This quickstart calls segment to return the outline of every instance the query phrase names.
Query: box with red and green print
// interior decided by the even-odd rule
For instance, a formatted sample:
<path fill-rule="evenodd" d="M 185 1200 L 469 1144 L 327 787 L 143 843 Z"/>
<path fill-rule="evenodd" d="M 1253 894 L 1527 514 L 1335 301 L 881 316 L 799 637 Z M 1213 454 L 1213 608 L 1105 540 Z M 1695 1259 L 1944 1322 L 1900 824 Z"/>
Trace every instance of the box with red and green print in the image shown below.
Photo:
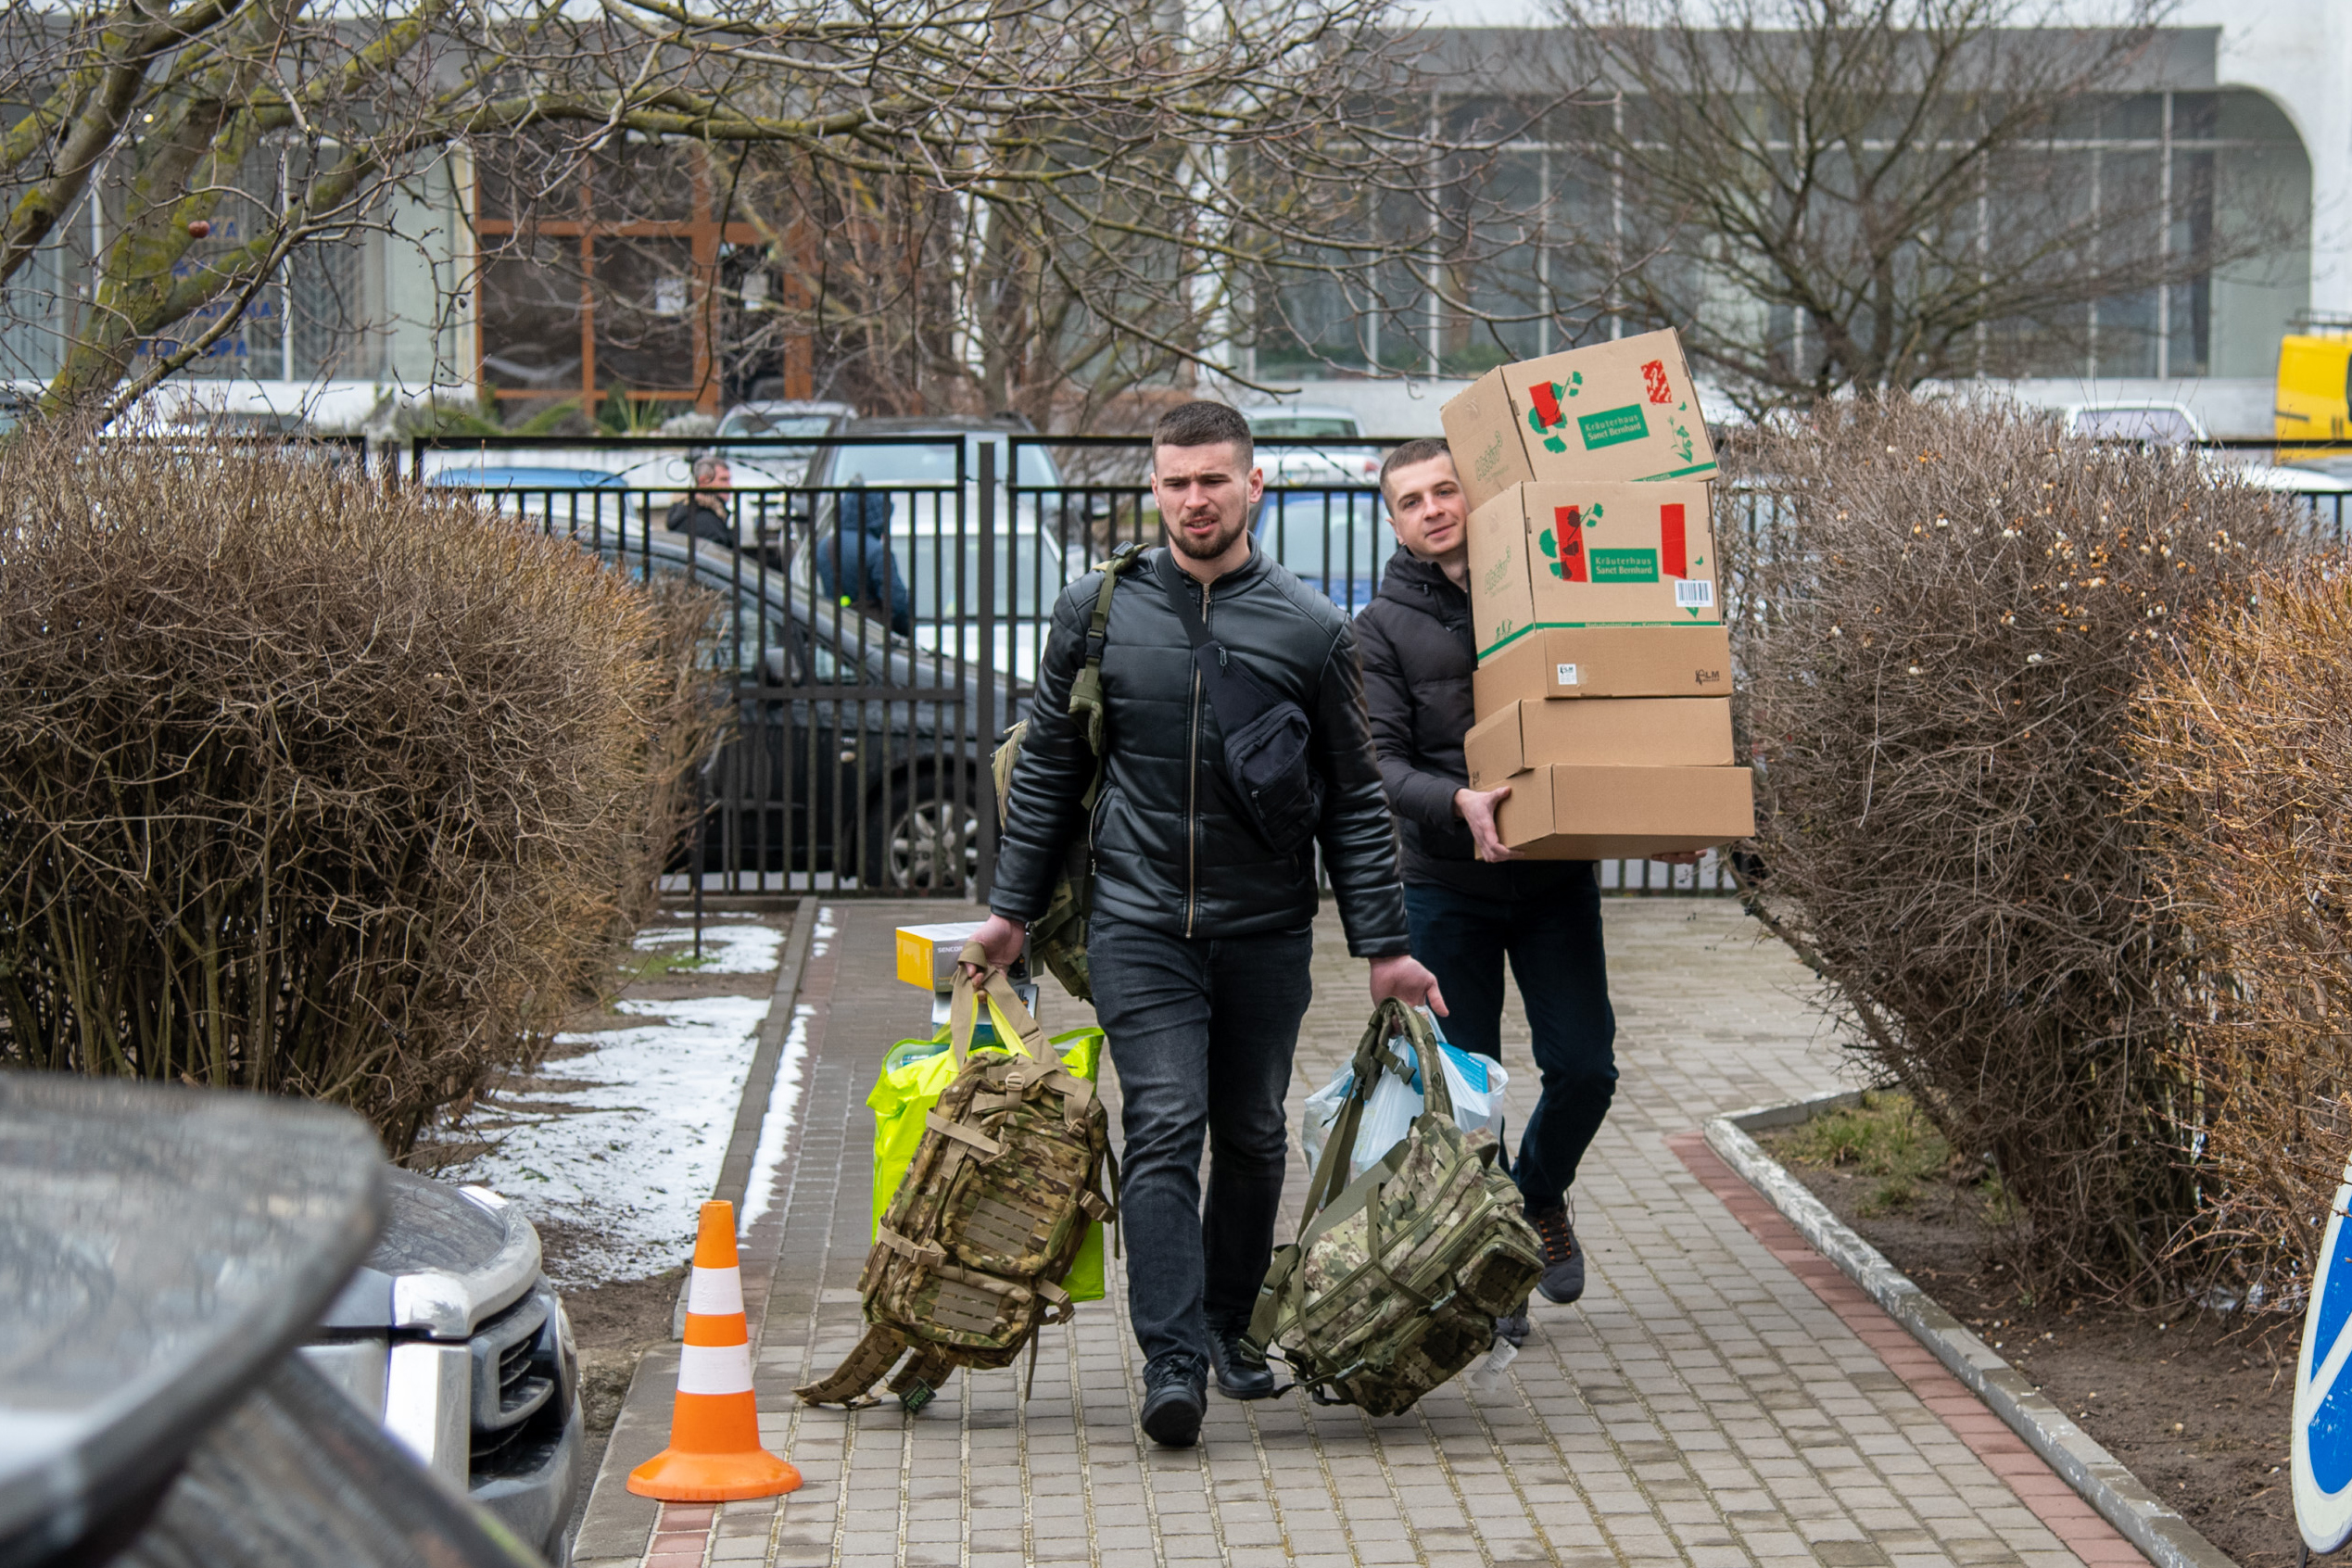
<path fill-rule="evenodd" d="M 1720 624 L 1721 613 L 1709 515 L 1710 487 L 1701 481 L 1664 481 L 1641 483 L 1574 482 L 1520 484 L 1473 511 L 1469 521 L 1469 579 L 1477 654 L 1482 660 L 1539 628 L 1587 626 L 1690 626 Z"/>
<path fill-rule="evenodd" d="M 1441 417 L 1466 499 L 1474 509 L 1522 482 L 1578 479 L 1634 481 L 1711 477 L 1716 471 L 1715 456 L 1676 335 L 1664 329 L 1497 368 L 1444 405 Z"/>

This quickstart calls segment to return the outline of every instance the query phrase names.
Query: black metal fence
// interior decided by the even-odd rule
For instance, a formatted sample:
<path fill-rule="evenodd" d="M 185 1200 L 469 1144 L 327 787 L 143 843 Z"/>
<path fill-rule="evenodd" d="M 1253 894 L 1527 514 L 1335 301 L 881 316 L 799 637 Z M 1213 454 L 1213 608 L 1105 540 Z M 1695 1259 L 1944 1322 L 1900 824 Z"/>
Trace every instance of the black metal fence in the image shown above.
<path fill-rule="evenodd" d="M 719 660 L 734 681 L 738 727 L 706 778 L 708 811 L 693 870 L 711 890 L 968 897 L 991 879 L 996 827 L 989 760 L 1002 730 L 1024 710 L 1059 592 L 1119 543 L 1159 540 L 1141 436 L 1037 436 L 977 427 L 938 434 L 592 441 L 421 436 L 408 453 L 410 474 L 428 484 L 476 491 L 487 504 L 579 543 L 639 579 L 694 583 L 727 605 Z M 1391 440 L 1261 440 L 1270 487 L 1254 524 L 1262 549 L 1352 614 L 1370 602 L 1393 544 L 1377 495 L 1377 463 Z M 1604 862 L 1603 888 L 1628 893 L 1715 894 L 1733 888 L 1713 856 L 1696 866 Z M 2344 543 L 2343 493 L 2308 496 L 2316 533 Z M 695 477 L 696 455 L 722 458 L 728 473 Z"/>
<path fill-rule="evenodd" d="M 694 582 L 730 607 L 719 658 L 735 679 L 738 727 L 707 778 L 708 810 L 698 866 L 709 887 L 732 892 L 794 890 L 965 897 L 990 879 L 995 828 L 988 763 L 1001 731 L 1024 709 L 1059 592 L 1118 543 L 1158 538 L 1140 438 L 1048 438 L 968 429 L 943 435 L 843 435 L 825 439 L 715 438 L 698 443 L 550 441 L 509 436 L 418 438 L 408 456 L 410 474 L 430 485 L 476 491 L 487 504 L 578 543 L 640 580 Z M 1264 546 L 1352 612 L 1369 601 L 1388 546 L 1375 499 L 1380 443 L 1268 442 L 1264 461 L 1278 477 L 1255 524 Z M 693 474 L 698 449 L 725 459 L 727 474 Z"/>

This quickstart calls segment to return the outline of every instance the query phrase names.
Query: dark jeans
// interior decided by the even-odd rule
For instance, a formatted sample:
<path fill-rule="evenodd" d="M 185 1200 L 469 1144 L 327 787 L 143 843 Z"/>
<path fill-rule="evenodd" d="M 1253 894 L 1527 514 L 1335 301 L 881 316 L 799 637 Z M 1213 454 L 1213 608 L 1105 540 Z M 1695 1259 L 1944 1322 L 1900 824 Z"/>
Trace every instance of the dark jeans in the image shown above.
<path fill-rule="evenodd" d="M 1284 1108 L 1297 1032 L 1311 995 L 1311 929 L 1226 939 L 1174 937 L 1097 912 L 1090 922 L 1087 949 L 1097 1015 L 1118 1072 L 1124 1107 L 1120 1195 L 1132 1321 L 1146 1359 L 1175 1351 L 1206 1357 L 1208 1327 L 1246 1328 L 1271 1258 L 1288 1153 Z M 1200 1168 L 1205 1138 L 1211 1157 L 1207 1202 L 1203 1204 Z"/>
<path fill-rule="evenodd" d="M 1610 1106 L 1617 1076 L 1613 1056 L 1614 1017 L 1608 998 L 1598 876 L 1576 879 L 1566 891 L 1536 899 L 1491 900 L 1431 884 L 1405 888 L 1413 955 L 1435 974 L 1451 1013 L 1442 1021 L 1448 1039 L 1461 1049 L 1499 1060 L 1505 955 L 1524 1004 L 1541 1089 L 1532 1111 L 1527 1113 L 1513 1173 L 1530 1213 L 1559 1207 Z"/>

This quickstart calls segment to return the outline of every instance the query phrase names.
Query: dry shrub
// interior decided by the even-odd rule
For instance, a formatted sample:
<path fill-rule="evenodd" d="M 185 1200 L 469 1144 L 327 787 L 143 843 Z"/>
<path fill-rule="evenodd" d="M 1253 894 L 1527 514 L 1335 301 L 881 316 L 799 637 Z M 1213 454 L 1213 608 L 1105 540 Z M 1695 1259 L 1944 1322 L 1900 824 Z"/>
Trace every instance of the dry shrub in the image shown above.
<path fill-rule="evenodd" d="M 2341 1172 L 2352 1114 L 2352 588 L 2338 563 L 2310 563 L 2258 580 L 2255 603 L 2216 606 L 2159 663 L 2137 714 L 2133 745 L 2141 774 L 2133 801 L 2164 916 L 2186 931 L 2198 967 L 2181 977 L 2178 1067 L 2198 1092 L 2184 1145 L 2195 1154 L 2202 1202 L 2196 1230 L 2244 1290 L 2260 1283 L 2275 1305 L 2298 1299 Z"/>
<path fill-rule="evenodd" d="M 729 731 L 732 714 L 727 674 L 714 679 L 721 604 L 718 596 L 678 576 L 662 575 L 639 585 L 652 620 L 652 633 L 641 650 L 655 679 L 643 766 L 647 772 L 644 817 L 636 827 L 622 866 L 611 929 L 615 940 L 626 940 L 652 918 L 661 902 L 660 877 L 689 851 L 701 796 L 697 777 Z"/>
<path fill-rule="evenodd" d="M 296 1094 L 354 1106 L 401 1153 L 433 1113 L 533 1052 L 573 989 L 591 971 L 666 843 L 677 775 L 694 762 L 676 730 L 703 702 L 686 675 L 702 607 L 675 598 L 664 608 L 567 542 L 531 536 L 446 494 L 368 486 L 295 455 L 45 433 L 19 436 L 0 453 L 0 1057 L 15 1065 Z"/>
<path fill-rule="evenodd" d="M 2172 1152 L 2180 1076 L 2167 1055 L 2166 979 L 2179 960 L 2178 930 L 2147 912 L 2148 873 L 2138 835 L 2121 817 L 2133 695 L 2169 629 L 2210 602 L 2243 598 L 2250 573 L 2290 550 L 2284 511 L 2266 496 L 2216 477 L 2192 455 L 2063 441 L 2050 418 L 2000 406 L 1887 398 L 1821 406 L 1807 421 L 1764 434 L 1740 462 L 1759 522 L 1743 538 L 1732 496 L 1723 542 L 1732 562 L 1745 728 L 1758 754 L 1763 914 L 1827 981 L 1855 1031 L 1851 1042 L 1915 1098 L 1965 1157 L 1989 1156 L 2015 1205 L 2023 1262 L 2038 1278 L 2132 1280 L 2161 1255 L 2193 1207 L 2192 1182 Z"/>

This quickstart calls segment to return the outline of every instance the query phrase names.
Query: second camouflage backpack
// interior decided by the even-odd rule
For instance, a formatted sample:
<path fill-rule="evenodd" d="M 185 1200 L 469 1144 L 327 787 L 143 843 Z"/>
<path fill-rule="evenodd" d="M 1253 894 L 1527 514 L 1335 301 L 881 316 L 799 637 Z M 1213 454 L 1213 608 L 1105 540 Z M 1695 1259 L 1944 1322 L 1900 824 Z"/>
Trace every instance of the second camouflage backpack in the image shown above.
<path fill-rule="evenodd" d="M 1400 1413 L 1491 1348 L 1496 1317 L 1517 1310 L 1544 1268 L 1540 1239 L 1524 1216 L 1518 1188 L 1497 1165 L 1500 1147 L 1490 1132 L 1466 1132 L 1457 1125 L 1435 1036 L 1418 1012 L 1388 1000 L 1376 1009 L 1353 1061 L 1353 1083 L 1309 1186 L 1300 1239 L 1274 1254 L 1246 1335 L 1260 1350 L 1278 1352 L 1317 1402 L 1355 1404 L 1374 1416 Z M 1399 1042 L 1419 1063 L 1425 1105 L 1405 1139 L 1340 1192 L 1366 1100 L 1383 1071 L 1410 1079 L 1414 1071 L 1392 1048 Z"/>
<path fill-rule="evenodd" d="M 1092 1223 L 1116 1216 L 1115 1204 L 1100 1191 L 1106 1167 L 1116 1188 L 1106 1111 L 1092 1084 L 1065 1069 L 1000 970 L 991 969 L 978 986 L 960 973 L 954 994 L 950 1043 L 961 1068 L 926 1118 L 926 1132 L 881 1220 L 859 1283 L 868 1329 L 834 1374 L 794 1390 L 805 1404 L 856 1403 L 913 1348 L 888 1385 L 910 1413 L 920 1410 L 957 1367 L 993 1369 L 1010 1364 L 1042 1324 L 1065 1321 L 1073 1304 L 1058 1283 L 1069 1273 Z M 981 993 L 1015 1035 L 1018 1050 L 967 1050 Z M 984 965 L 984 954 L 975 943 L 964 949 L 963 961 Z"/>

